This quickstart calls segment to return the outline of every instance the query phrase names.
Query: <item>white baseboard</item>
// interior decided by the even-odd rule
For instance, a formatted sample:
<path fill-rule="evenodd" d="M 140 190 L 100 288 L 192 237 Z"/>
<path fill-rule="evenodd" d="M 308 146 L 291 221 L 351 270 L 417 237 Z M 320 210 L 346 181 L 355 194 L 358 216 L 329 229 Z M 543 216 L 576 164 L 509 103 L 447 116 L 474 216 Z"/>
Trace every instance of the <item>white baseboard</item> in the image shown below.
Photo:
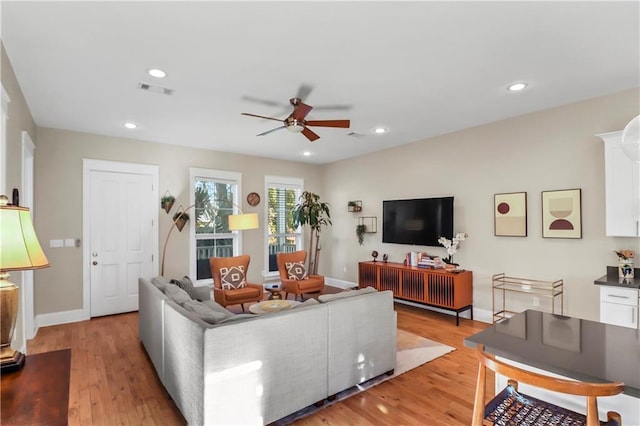
<path fill-rule="evenodd" d="M 358 287 L 357 283 L 341 280 L 338 279 L 325 277 L 325 283 L 332 286 L 342 288 L 344 289 Z"/>
<path fill-rule="evenodd" d="M 34 338 L 37 333 L 39 327 L 43 327 L 87 320 L 90 319 L 83 309 L 66 311 L 37 315 L 35 318 L 35 325 Z"/>

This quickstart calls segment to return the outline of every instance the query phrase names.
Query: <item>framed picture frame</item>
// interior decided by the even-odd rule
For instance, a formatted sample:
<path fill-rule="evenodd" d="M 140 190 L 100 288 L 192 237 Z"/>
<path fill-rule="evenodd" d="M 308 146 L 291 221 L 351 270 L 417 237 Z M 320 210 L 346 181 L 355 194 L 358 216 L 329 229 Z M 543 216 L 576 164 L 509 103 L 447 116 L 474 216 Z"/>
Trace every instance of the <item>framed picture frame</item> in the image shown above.
<path fill-rule="evenodd" d="M 494 194 L 494 235 L 496 236 L 527 237 L 527 192 L 515 192 L 513 193 L 504 193 Z"/>
<path fill-rule="evenodd" d="M 582 238 L 581 201 L 581 189 L 567 189 L 563 190 L 544 191 L 541 193 L 542 203 L 542 234 L 543 238 L 561 238 L 578 239 Z"/>

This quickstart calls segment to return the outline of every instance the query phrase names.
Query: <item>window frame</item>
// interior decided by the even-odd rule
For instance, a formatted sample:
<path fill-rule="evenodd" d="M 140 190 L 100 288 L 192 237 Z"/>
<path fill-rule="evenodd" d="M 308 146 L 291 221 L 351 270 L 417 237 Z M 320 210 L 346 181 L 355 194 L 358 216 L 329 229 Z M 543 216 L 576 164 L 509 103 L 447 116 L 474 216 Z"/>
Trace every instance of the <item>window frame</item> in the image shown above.
<path fill-rule="evenodd" d="M 239 201 L 242 196 L 242 174 L 239 172 L 211 169 L 197 168 L 190 168 L 189 189 L 189 206 L 194 206 L 195 211 L 195 184 L 197 179 L 204 179 L 236 184 L 236 190 L 233 195 L 233 214 L 239 214 Z M 197 280 L 197 241 L 200 239 L 211 239 L 211 234 L 204 234 L 199 237 L 195 231 L 195 226 L 196 222 L 194 213 L 190 212 L 193 219 L 189 223 L 189 276 L 193 278 L 194 285 L 198 286 L 213 285 L 213 278 Z M 212 239 L 233 239 L 233 257 L 242 253 L 242 240 L 240 231 L 232 231 L 227 234 L 219 234 Z"/>
<path fill-rule="evenodd" d="M 298 198 L 304 190 L 304 179 L 297 177 L 291 177 L 267 175 L 265 176 L 264 199 L 265 197 L 264 210 L 265 225 L 264 228 L 264 263 L 265 267 L 263 273 L 263 277 L 267 278 L 272 277 L 279 277 L 279 271 L 269 271 L 269 239 L 270 235 L 269 230 L 269 188 L 282 187 L 299 191 Z M 302 228 L 298 226 L 296 242 L 296 250 L 302 250 L 304 246 L 304 233 Z"/>

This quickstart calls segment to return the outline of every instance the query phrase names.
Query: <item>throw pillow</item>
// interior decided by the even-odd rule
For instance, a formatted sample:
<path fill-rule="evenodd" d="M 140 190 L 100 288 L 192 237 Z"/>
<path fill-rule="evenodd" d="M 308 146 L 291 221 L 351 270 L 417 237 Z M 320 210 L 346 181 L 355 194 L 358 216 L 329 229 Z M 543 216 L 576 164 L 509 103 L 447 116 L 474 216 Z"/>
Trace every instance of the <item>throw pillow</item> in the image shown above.
<path fill-rule="evenodd" d="M 179 279 L 171 279 L 170 282 L 177 285 L 178 287 L 182 289 L 188 293 L 191 299 L 196 299 L 194 291 L 194 287 L 193 283 L 188 276 L 184 276 L 183 278 Z"/>
<path fill-rule="evenodd" d="M 285 265 L 289 279 L 294 280 L 302 280 L 308 278 L 307 272 L 303 262 L 285 262 Z"/>
<path fill-rule="evenodd" d="M 226 290 L 231 290 L 246 287 L 246 282 L 245 277 L 244 266 L 240 265 L 241 266 L 224 267 L 220 269 L 221 281 L 222 288 Z"/>
<path fill-rule="evenodd" d="M 216 324 L 226 319 L 226 314 L 218 312 L 212 310 L 207 307 L 201 302 L 194 300 L 189 300 L 181 304 L 185 309 L 195 313 L 199 318 L 208 323 L 212 324 Z"/>
<path fill-rule="evenodd" d="M 157 288 L 163 292 L 165 292 L 166 287 L 168 283 L 166 279 L 166 278 L 159 276 L 160 277 L 155 277 L 151 279 L 151 283 L 157 287 Z"/>
<path fill-rule="evenodd" d="M 191 300 L 191 298 L 188 293 L 183 290 L 176 285 L 167 285 L 165 290 L 165 294 L 172 300 L 181 305 L 185 302 Z"/>

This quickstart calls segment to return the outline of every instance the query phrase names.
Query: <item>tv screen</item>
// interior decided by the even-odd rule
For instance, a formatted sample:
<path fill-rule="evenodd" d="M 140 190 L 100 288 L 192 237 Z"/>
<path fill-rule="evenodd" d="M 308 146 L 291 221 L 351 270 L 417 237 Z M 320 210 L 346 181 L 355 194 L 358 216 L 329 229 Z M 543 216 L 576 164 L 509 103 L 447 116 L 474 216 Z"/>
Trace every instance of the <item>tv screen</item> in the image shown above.
<path fill-rule="evenodd" d="M 439 246 L 438 238 L 443 236 L 449 239 L 453 239 L 453 209 L 454 197 L 412 199 L 406 200 L 383 200 L 383 226 L 382 243 L 390 243 L 430 246 Z"/>

